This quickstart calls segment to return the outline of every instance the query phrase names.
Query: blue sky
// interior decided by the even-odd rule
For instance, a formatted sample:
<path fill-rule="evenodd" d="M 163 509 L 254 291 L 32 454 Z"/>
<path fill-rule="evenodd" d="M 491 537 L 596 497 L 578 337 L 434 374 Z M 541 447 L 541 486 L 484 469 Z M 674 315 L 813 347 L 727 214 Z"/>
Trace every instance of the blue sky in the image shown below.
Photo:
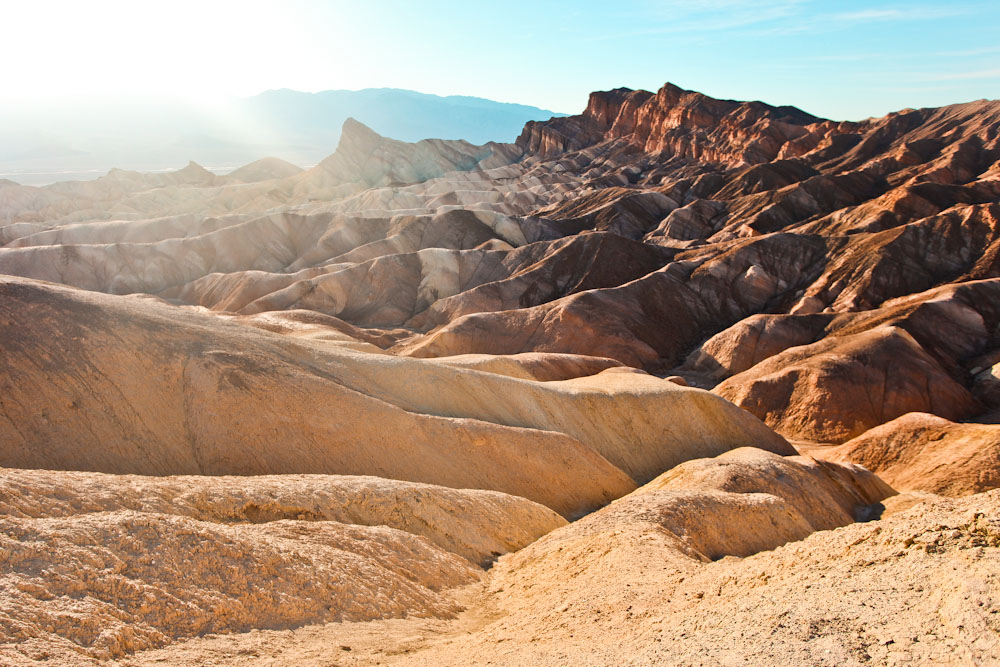
<path fill-rule="evenodd" d="M 721 97 L 793 104 L 815 114 L 838 119 L 857 119 L 907 107 L 933 106 L 981 98 L 1000 98 L 1000 1 L 919 2 L 826 2 L 802 0 L 721 0 L 646 2 L 447 2 L 442 0 L 353 2 L 293 0 L 282 2 L 176 0 L 158 4 L 117 0 L 78 2 L 39 1 L 28 3 L 3 2 L 5 34 L 0 43 L 0 58 L 6 68 L 0 103 L 17 104 L 83 94 L 112 97 L 130 94 L 158 95 L 206 100 L 223 95 L 250 95 L 272 87 L 310 90 L 397 87 L 439 94 L 466 94 L 574 113 L 583 108 L 589 91 L 623 86 L 655 90 L 666 81 Z"/>

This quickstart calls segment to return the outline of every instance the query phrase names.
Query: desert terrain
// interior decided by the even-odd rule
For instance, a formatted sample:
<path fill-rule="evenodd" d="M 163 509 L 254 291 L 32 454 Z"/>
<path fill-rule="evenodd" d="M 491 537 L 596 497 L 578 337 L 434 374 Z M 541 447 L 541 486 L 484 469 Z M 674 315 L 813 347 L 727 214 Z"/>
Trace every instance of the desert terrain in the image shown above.
<path fill-rule="evenodd" d="M 311 169 L 266 157 L 222 176 L 193 163 L 169 174 L 113 171 L 95 180 L 32 186 L 0 181 L 0 662 L 14 665 L 321 665 L 998 664 L 1000 629 L 1000 100 L 903 111 L 858 122 L 833 122 L 790 107 L 717 99 L 667 83 L 657 92 L 623 89 L 592 93 L 582 114 L 528 122 L 514 144 L 391 140 L 348 118 L 335 151 Z"/>

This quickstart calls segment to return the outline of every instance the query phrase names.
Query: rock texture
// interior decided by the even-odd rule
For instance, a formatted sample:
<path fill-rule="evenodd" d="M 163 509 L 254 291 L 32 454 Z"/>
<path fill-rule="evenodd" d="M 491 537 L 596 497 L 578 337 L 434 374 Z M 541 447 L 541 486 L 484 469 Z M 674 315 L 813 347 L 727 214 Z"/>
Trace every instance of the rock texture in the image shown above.
<path fill-rule="evenodd" d="M 364 620 L 407 615 L 448 615 L 459 610 L 435 592 L 475 581 L 479 573 L 471 564 L 400 531 L 327 523 L 303 526 L 291 520 L 255 525 L 220 526 L 175 516 L 147 515 L 125 511 L 43 520 L 3 519 L 5 566 L 1 614 L 5 643 L 2 652 L 43 660 L 56 651 L 64 657 L 77 653 L 99 658 L 114 657 L 188 636 L 262 628 L 284 628 L 327 620 Z"/>
<path fill-rule="evenodd" d="M 1000 282 L 993 279 L 948 285 L 885 302 L 880 308 L 843 314 L 773 315 L 739 323 L 710 339 L 686 360 L 685 369 L 704 379 L 730 376 L 714 390 L 762 417 L 791 437 L 838 443 L 909 412 L 930 412 L 952 420 L 989 413 L 997 403 L 989 373 L 983 367 L 996 353 L 998 319 L 995 298 Z M 762 328 L 770 334 L 762 345 Z"/>
<path fill-rule="evenodd" d="M 4 470 L 0 476 L 4 568 L 0 614 L 4 655 L 13 658 L 114 658 L 195 635 L 293 627 L 324 621 L 357 621 L 404 616 L 449 618 L 461 608 L 446 590 L 477 581 L 483 574 L 461 555 L 485 562 L 551 533 L 495 570 L 493 586 L 524 604 L 546 598 L 545 590 L 556 580 L 563 596 L 592 571 L 590 544 L 599 541 L 612 548 L 601 560 L 649 532 L 666 536 L 673 559 L 707 561 L 729 554 L 748 555 L 858 518 L 893 490 L 861 468 L 775 455 L 753 447 L 683 464 L 614 504 L 569 526 L 554 513 L 526 500 L 492 492 L 464 491 L 380 479 L 310 476 L 153 478 L 65 472 Z M 554 579 L 559 562 L 568 556 L 583 566 Z M 518 592 L 527 579 L 536 581 L 529 597 Z"/>
<path fill-rule="evenodd" d="M 885 520 L 814 533 L 805 539 L 742 558 L 729 557 L 706 563 L 682 554 L 691 543 L 656 525 L 679 526 L 677 513 L 656 513 L 628 530 L 623 516 L 619 530 L 585 536 L 574 524 L 506 559 L 492 577 L 489 599 L 497 605 L 500 618 L 469 633 L 442 637 L 428 628 L 421 637 L 384 649 L 367 641 L 364 665 L 386 660 L 392 664 L 457 665 L 489 660 L 495 664 L 612 665 L 626 660 L 632 664 L 799 664 L 803 665 L 928 664 L 991 664 L 1000 641 L 996 616 L 1000 549 L 996 491 L 967 499 L 923 503 Z M 746 521 L 758 521 L 769 513 L 760 500 L 755 511 L 745 510 Z M 717 520 L 721 504 L 702 501 L 698 509 Z M 699 540 L 712 530 L 699 525 L 686 525 Z M 558 564 L 573 562 L 571 576 Z M 713 539 L 711 545 L 744 546 Z M 406 654 L 392 659 L 392 647 Z M 530 556 L 547 559 L 538 567 Z M 610 519 L 613 506 L 603 512 Z"/>
<path fill-rule="evenodd" d="M 475 582 L 483 575 L 477 567 L 566 523 L 556 514 L 527 500 L 494 492 L 466 491 L 373 478 L 309 476 L 159 478 L 2 469 L 0 475 L 3 570 L 0 576 L 0 653 L 7 660 L 39 659 L 55 653 L 68 659 L 111 658 L 205 633 L 241 632 L 253 628 L 292 628 L 309 623 L 414 616 L 450 617 L 461 608 L 443 594 L 446 589 Z"/>
<path fill-rule="evenodd" d="M 1000 555 L 1000 491 L 959 499 L 934 498 L 882 519 L 811 533 L 812 523 L 849 522 L 851 517 L 823 516 L 874 501 L 885 493 L 869 472 L 739 450 L 714 461 L 691 461 L 661 480 L 498 561 L 475 605 L 454 621 L 337 625 L 295 631 L 292 635 L 259 633 L 195 641 L 136 656 L 129 664 L 198 664 L 199 660 L 234 666 L 256 653 L 260 662 L 321 664 L 331 658 L 331 647 L 348 646 L 333 658 L 346 664 L 463 665 L 490 662 L 501 665 L 728 664 L 864 665 L 869 664 L 992 664 L 1000 639 L 997 617 Z M 832 492 L 833 507 L 810 506 L 811 488 L 816 483 Z M 806 537 L 782 544 L 795 530 Z"/>
<path fill-rule="evenodd" d="M 61 471 L 27 470 L 7 468 L 0 471 L 0 513 L 7 517 L 22 519 L 66 518 L 93 513 L 130 511 L 146 515 L 169 515 L 222 524 L 259 524 L 277 521 L 335 522 L 360 526 L 383 526 L 420 536 L 437 547 L 485 567 L 501 554 L 517 550 L 567 522 L 550 510 L 525 499 L 496 492 L 456 489 L 381 478 L 319 475 L 225 476 L 178 476 L 156 477 Z"/>

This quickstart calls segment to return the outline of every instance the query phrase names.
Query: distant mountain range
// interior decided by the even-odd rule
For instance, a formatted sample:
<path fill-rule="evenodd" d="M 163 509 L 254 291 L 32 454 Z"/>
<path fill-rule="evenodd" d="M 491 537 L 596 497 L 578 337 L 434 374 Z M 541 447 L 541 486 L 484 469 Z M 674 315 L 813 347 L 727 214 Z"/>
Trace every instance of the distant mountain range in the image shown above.
<path fill-rule="evenodd" d="M 340 90 L 311 93 L 282 89 L 206 107 L 153 100 L 96 100 L 28 109 L 12 107 L 0 109 L 0 177 L 24 184 L 42 184 L 56 181 L 95 178 L 113 167 L 151 171 L 177 168 L 192 159 L 214 170 L 227 170 L 268 155 L 302 166 L 313 165 L 332 152 L 339 139 L 341 126 L 347 117 L 356 118 L 384 136 L 411 142 L 425 138 L 462 139 L 479 145 L 490 141 L 514 141 L 527 121 L 565 115 L 534 107 L 463 96 L 444 97 L 399 89 Z"/>

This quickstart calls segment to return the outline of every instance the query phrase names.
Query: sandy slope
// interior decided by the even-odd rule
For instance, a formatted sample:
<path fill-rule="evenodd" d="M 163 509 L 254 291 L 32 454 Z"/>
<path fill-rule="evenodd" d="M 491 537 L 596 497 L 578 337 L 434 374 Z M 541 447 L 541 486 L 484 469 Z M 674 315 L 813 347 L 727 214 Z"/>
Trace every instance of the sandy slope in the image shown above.
<path fill-rule="evenodd" d="M 147 474 L 224 474 L 323 473 L 379 476 L 465 488 L 491 489 L 532 499 L 570 517 L 598 508 L 676 463 L 749 444 L 791 454 L 791 447 L 759 420 L 709 392 L 683 387 L 632 369 L 610 368 L 586 377 L 554 381 L 523 379 L 451 364 L 372 353 L 332 328 L 330 339 L 276 333 L 226 318 L 145 298 L 112 296 L 5 276 L 0 281 L 0 462 L 7 466 Z M 593 364 L 569 363 L 582 373 L 597 371 Z M 507 362 L 532 367 L 532 360 L 511 358 Z"/>
<path fill-rule="evenodd" d="M 49 652 L 72 664 L 75 659 L 115 657 L 211 632 L 243 632 L 256 628 L 292 628 L 313 623 L 404 617 L 449 617 L 461 609 L 445 591 L 480 580 L 483 566 L 566 523 L 555 513 L 528 500 L 495 492 L 452 489 L 369 477 L 303 476 L 230 477 L 189 476 L 157 478 L 73 472 L 0 469 L 0 656 L 4 659 L 42 659 Z"/>
<path fill-rule="evenodd" d="M 748 665 L 995 664 L 1000 638 L 1000 498 L 997 491 L 961 499 L 937 498 L 876 521 L 846 525 L 743 558 L 728 556 L 708 563 L 680 553 L 676 529 L 635 531 L 619 521 L 635 514 L 623 514 L 602 536 L 574 546 L 558 535 L 578 535 L 577 524 L 561 529 L 527 549 L 499 560 L 486 586 L 467 589 L 459 597 L 468 610 L 452 621 L 413 620 L 314 626 L 287 633 L 261 632 L 198 639 L 126 659 L 125 664 L 312 665 L 418 664 L 423 665 L 606 665 L 635 664 Z M 715 531 L 709 523 L 692 526 L 695 534 Z M 540 550 L 550 555 L 537 561 Z"/>

